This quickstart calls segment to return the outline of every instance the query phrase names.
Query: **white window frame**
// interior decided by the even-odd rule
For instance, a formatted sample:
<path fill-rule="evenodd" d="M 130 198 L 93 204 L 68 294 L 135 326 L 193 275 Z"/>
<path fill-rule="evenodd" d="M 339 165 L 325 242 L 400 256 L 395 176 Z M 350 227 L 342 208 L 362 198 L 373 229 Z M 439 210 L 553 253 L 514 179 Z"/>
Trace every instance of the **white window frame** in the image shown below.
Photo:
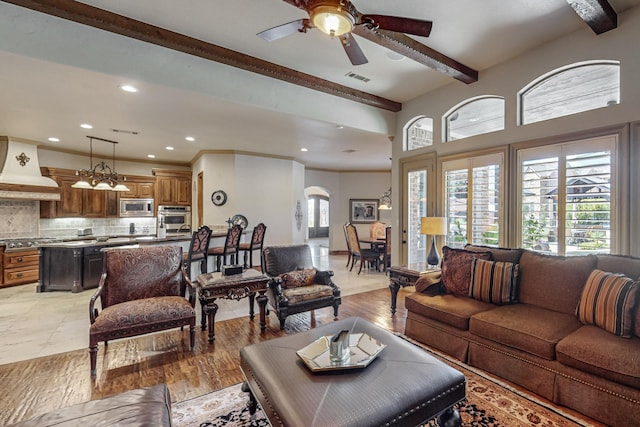
<path fill-rule="evenodd" d="M 443 159 L 441 166 L 441 191 L 443 203 L 443 215 L 447 215 L 447 200 L 446 175 L 447 171 L 467 169 L 469 182 L 468 186 L 467 209 L 467 219 L 466 242 L 472 242 L 472 228 L 469 221 L 473 218 L 473 170 L 476 168 L 493 165 L 497 164 L 500 168 L 499 181 L 498 221 L 498 226 L 499 234 L 497 247 L 502 247 L 506 246 L 507 238 L 506 215 L 507 211 L 506 202 L 506 196 L 507 192 L 506 183 L 505 153 L 503 151 L 494 153 L 474 156 L 450 160 Z M 450 238 L 446 235 L 445 242 Z"/>
<path fill-rule="evenodd" d="M 504 97 L 495 95 L 483 95 L 480 96 L 469 98 L 455 105 L 442 116 L 442 141 L 446 143 L 465 139 L 471 137 L 504 130 L 505 126 L 505 101 Z M 453 139 L 449 139 L 449 123 L 453 115 L 458 114 L 460 110 L 476 102 L 487 100 L 489 99 L 496 99 L 502 101 L 502 127 L 498 129 L 493 129 L 486 132 L 478 133 L 460 138 Z"/>
<path fill-rule="evenodd" d="M 565 237 L 566 199 L 566 156 L 576 154 L 597 151 L 609 150 L 611 154 L 610 195 L 610 253 L 619 253 L 621 248 L 620 235 L 621 226 L 618 203 L 618 199 L 622 194 L 622 189 L 619 184 L 617 171 L 620 166 L 618 159 L 618 151 L 619 143 L 617 134 L 598 137 L 530 148 L 519 149 L 516 154 L 517 162 L 517 210 L 515 218 L 516 224 L 516 239 L 517 247 L 523 247 L 523 229 L 522 224 L 523 206 L 522 191 L 523 183 L 522 176 L 523 170 L 522 165 L 525 161 L 544 158 L 558 157 L 558 227 L 557 231 L 558 241 L 557 255 L 565 255 L 566 251 Z"/>

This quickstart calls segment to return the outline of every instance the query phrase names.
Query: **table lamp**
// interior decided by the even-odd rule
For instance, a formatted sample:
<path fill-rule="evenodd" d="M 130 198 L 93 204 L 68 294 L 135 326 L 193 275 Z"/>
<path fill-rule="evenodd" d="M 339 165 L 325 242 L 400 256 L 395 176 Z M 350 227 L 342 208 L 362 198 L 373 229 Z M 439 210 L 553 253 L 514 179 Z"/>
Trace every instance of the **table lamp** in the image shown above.
<path fill-rule="evenodd" d="M 447 234 L 447 219 L 444 217 L 421 217 L 421 234 L 432 236 L 432 242 L 431 249 L 427 257 L 427 261 L 428 265 L 438 266 L 440 259 L 436 244 L 435 237 L 445 235 Z"/>

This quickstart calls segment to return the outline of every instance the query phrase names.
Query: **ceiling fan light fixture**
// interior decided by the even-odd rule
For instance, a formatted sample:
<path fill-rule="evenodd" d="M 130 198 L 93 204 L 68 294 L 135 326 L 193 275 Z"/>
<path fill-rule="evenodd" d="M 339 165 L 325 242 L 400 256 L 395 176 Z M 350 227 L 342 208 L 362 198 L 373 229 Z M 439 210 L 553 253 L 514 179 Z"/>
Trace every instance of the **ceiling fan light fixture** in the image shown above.
<path fill-rule="evenodd" d="M 315 7 L 310 13 L 312 22 L 314 26 L 324 33 L 332 37 L 341 36 L 351 31 L 355 23 L 355 18 L 340 6 L 334 6 L 324 5 Z"/>

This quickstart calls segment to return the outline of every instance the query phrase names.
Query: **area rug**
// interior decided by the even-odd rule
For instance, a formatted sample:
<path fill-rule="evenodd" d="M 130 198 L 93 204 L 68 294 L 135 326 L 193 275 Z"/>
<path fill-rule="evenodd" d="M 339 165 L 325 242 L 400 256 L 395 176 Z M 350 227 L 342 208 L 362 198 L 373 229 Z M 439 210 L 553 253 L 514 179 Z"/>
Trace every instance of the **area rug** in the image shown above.
<path fill-rule="evenodd" d="M 461 371 L 465 375 L 467 382 L 467 399 L 458 404 L 457 408 L 461 415 L 464 426 L 542 426 L 546 427 L 561 426 L 594 426 L 590 422 L 568 413 L 553 405 L 545 402 L 533 395 L 513 388 L 493 377 L 439 353 L 431 352 L 437 357 Z M 270 425 L 260 409 L 251 417 L 246 406 L 249 394 L 241 391 L 241 384 L 233 386 L 185 401 L 173 404 L 173 417 L 176 427 L 257 427 Z M 431 421 L 428 426 L 438 426 L 437 422 Z M 423 348 L 419 343 L 413 343 Z"/>

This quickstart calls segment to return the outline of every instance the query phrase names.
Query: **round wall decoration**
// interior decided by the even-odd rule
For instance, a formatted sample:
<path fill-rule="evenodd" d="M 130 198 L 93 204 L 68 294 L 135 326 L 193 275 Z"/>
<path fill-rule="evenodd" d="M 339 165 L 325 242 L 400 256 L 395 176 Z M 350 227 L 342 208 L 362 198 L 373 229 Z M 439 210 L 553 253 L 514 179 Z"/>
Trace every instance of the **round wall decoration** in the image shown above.
<path fill-rule="evenodd" d="M 212 193 L 211 198 L 213 204 L 217 206 L 221 206 L 225 204 L 227 200 L 227 194 L 222 190 L 217 190 Z"/>

